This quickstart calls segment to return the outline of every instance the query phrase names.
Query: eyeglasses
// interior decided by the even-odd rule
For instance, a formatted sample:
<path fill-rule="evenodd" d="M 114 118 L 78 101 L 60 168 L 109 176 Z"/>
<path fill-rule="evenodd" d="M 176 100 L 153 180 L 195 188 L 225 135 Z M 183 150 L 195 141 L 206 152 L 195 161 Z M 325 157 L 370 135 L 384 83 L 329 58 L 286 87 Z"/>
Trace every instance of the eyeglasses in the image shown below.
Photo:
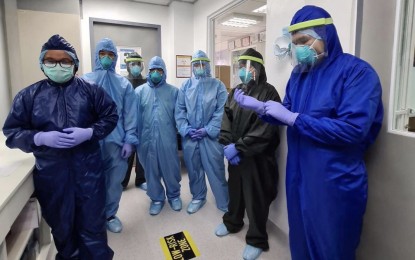
<path fill-rule="evenodd" d="M 63 60 L 58 61 L 52 60 L 44 60 L 43 63 L 46 67 L 50 68 L 54 68 L 59 62 L 59 65 L 63 68 L 69 68 L 73 65 L 73 61 L 65 59 Z"/>
<path fill-rule="evenodd" d="M 150 73 L 154 71 L 158 71 L 159 73 L 163 73 L 163 69 L 159 68 L 153 68 L 155 69 L 150 69 Z"/>

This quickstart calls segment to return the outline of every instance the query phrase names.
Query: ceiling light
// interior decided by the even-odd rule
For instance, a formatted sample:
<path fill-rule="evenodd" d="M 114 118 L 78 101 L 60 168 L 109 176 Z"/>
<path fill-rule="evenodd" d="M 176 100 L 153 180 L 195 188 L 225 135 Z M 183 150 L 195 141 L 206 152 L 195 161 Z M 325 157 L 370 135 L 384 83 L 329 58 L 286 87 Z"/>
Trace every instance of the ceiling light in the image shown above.
<path fill-rule="evenodd" d="M 260 7 L 252 11 L 252 12 L 257 13 L 261 13 L 266 14 L 267 12 L 267 5 L 264 5 Z"/>
<path fill-rule="evenodd" d="M 224 17 L 220 22 L 222 25 L 236 27 L 246 27 L 250 26 L 255 25 L 262 21 L 262 17 L 242 14 L 233 13 L 229 15 Z"/>

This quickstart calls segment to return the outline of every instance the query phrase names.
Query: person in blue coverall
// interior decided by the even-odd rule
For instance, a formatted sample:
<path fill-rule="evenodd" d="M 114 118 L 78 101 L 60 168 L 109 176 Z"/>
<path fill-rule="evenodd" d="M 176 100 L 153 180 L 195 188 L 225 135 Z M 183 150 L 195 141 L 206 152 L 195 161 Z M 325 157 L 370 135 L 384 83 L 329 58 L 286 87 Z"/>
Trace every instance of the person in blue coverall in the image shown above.
<path fill-rule="evenodd" d="M 106 93 L 96 85 L 74 76 L 79 66 L 79 61 L 74 47 L 59 35 L 53 35 L 42 47 L 39 59 L 39 65 L 47 78 L 30 85 L 19 92 L 14 99 L 11 110 L 3 126 L 3 132 L 7 138 L 6 145 L 11 148 L 18 148 L 27 153 L 32 152 L 36 160 L 36 164 L 33 170 L 35 193 L 41 207 L 42 215 L 50 227 L 57 252 L 56 259 L 112 259 L 114 253 L 107 244 L 105 208 L 105 177 L 102 171 L 101 155 L 99 141 L 109 134 L 116 126 L 118 118 L 116 105 Z"/>
<path fill-rule="evenodd" d="M 83 75 L 83 78 L 95 83 L 106 91 L 111 97 L 117 105 L 117 109 L 119 118 L 116 128 L 104 139 L 100 141 L 107 189 L 106 204 L 107 229 L 112 232 L 117 233 L 122 232 L 122 222 L 116 215 L 118 210 L 123 188 L 121 183 L 124 179 L 128 166 L 128 159 L 138 143 L 137 132 L 137 106 L 133 88 L 130 82 L 124 77 L 115 72 L 115 68 L 118 55 L 116 48 L 112 40 L 107 37 L 98 42 L 95 51 L 95 64 L 94 71 Z"/>
<path fill-rule="evenodd" d="M 250 47 L 238 58 L 239 76 L 242 82 L 231 91 L 225 105 L 219 138 L 219 142 L 224 146 L 224 154 L 229 163 L 228 168 L 229 176 L 228 180 L 229 194 L 229 211 L 223 215 L 223 222 L 216 228 L 215 233 L 219 237 L 238 232 L 243 228 L 245 211 L 249 221 L 249 227 L 245 236 L 246 244 L 243 254 L 243 259 L 248 260 L 257 259 L 262 252 L 269 250 L 268 236 L 266 228 L 271 203 L 277 197 L 278 171 L 276 153 L 279 142 L 279 127 L 268 124 L 260 119 L 256 113 L 250 110 L 241 108 L 235 101 L 233 93 L 243 88 L 250 97 L 265 101 L 271 100 L 280 101 L 279 95 L 276 89 L 268 83 L 262 54 Z"/>
<path fill-rule="evenodd" d="M 292 259 L 297 260 L 314 259 L 312 260 L 355 259 L 355 252 L 359 243 L 364 212 L 366 207 L 368 183 L 364 157 L 366 150 L 375 140 L 381 128 L 383 116 L 382 93 L 379 77 L 373 68 L 366 62 L 352 55 L 343 52 L 332 18 L 324 9 L 314 6 L 305 6 L 295 14 L 288 29 L 291 34 L 293 56 L 297 64 L 294 68 L 286 88 L 286 94 L 283 104 L 269 101 L 265 103 L 250 99 L 241 92 L 235 93 L 235 98 L 242 107 L 254 109 L 260 107 L 264 108 L 263 119 L 271 123 L 287 125 L 288 152 L 286 174 L 286 185 L 289 227 L 289 236 Z"/>
<path fill-rule="evenodd" d="M 182 137 L 184 161 L 189 175 L 189 186 L 193 197 L 186 211 L 191 214 L 196 212 L 205 204 L 206 200 L 207 188 L 205 180 L 205 171 L 209 181 L 218 209 L 227 212 L 229 196 L 227 183 L 225 174 L 223 149 L 218 140 L 222 119 L 224 107 L 227 97 L 226 89 L 223 83 L 216 79 L 211 77 L 210 61 L 207 56 L 203 51 L 199 50 L 193 54 L 191 64 L 194 77 L 185 81 L 180 89 L 177 100 L 175 115 L 178 131 Z"/>
<path fill-rule="evenodd" d="M 147 194 L 151 200 L 149 211 L 150 215 L 156 215 L 160 213 L 164 205 L 166 196 L 172 209 L 176 211 L 180 211 L 182 207 L 182 202 L 180 196 L 180 180 L 181 182 L 180 167 L 177 146 L 177 133 L 174 115 L 175 105 L 178 93 L 178 88 L 167 83 L 166 80 L 166 67 L 162 58 L 155 56 L 149 61 L 149 71 L 147 75 L 147 82 L 135 90 L 138 101 L 138 130 L 140 143 L 137 147 L 139 159 L 144 168 L 145 176 L 147 183 Z M 165 188 L 163 186 L 161 180 L 164 182 Z"/>

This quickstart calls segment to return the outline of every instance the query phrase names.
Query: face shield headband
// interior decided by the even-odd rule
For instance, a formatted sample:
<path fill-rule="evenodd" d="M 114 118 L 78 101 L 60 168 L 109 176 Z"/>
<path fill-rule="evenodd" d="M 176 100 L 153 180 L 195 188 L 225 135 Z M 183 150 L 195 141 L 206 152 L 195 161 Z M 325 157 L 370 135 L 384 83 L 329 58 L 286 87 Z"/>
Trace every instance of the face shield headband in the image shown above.
<path fill-rule="evenodd" d="M 325 25 L 333 24 L 333 19 L 331 18 L 318 18 L 320 19 L 316 19 L 298 23 L 292 25 L 288 27 L 288 32 L 291 33 L 295 32 L 296 31 L 312 27 L 320 26 Z"/>

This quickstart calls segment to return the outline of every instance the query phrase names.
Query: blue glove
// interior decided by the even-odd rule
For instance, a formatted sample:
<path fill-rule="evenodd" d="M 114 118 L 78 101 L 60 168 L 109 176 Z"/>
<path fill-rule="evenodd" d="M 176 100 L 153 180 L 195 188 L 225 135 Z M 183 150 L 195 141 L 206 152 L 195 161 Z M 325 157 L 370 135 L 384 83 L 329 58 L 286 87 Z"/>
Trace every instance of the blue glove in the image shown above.
<path fill-rule="evenodd" d="M 190 137 L 195 134 L 196 130 L 197 129 L 191 128 L 187 131 L 186 135 L 188 135 Z"/>
<path fill-rule="evenodd" d="M 241 107 L 245 109 L 254 110 L 257 114 L 262 115 L 265 113 L 264 106 L 264 102 L 258 100 L 250 96 L 245 95 L 243 91 L 239 89 L 236 89 L 234 93 L 234 99 L 239 105 Z"/>
<path fill-rule="evenodd" d="M 49 147 L 56 148 L 69 148 L 73 147 L 73 142 L 74 144 L 73 138 L 69 137 L 68 133 L 64 133 L 56 131 L 51 131 L 47 132 L 40 132 L 34 135 L 34 141 L 35 145 L 40 146 L 44 145 Z"/>
<path fill-rule="evenodd" d="M 132 144 L 125 143 L 122 148 L 121 154 L 122 158 L 124 158 L 125 159 L 130 157 L 133 151 L 133 149 L 134 149 Z"/>
<path fill-rule="evenodd" d="M 238 155 L 239 151 L 235 148 L 235 144 L 233 143 L 231 144 L 230 144 L 224 147 L 224 154 L 225 156 L 228 160 L 229 161 L 233 158 Z"/>
<path fill-rule="evenodd" d="M 197 130 L 196 130 L 194 134 L 192 135 L 191 136 L 192 140 L 200 140 L 204 137 L 207 136 L 207 132 L 205 128 L 201 128 Z"/>
<path fill-rule="evenodd" d="M 273 101 L 267 101 L 265 104 L 265 114 L 270 116 L 276 119 L 289 126 L 293 126 L 294 123 L 296 119 L 299 114 L 298 113 L 294 113 L 285 108 L 281 103 Z"/>
<path fill-rule="evenodd" d="M 66 128 L 62 130 L 67 133 L 68 133 L 68 137 L 72 138 L 73 139 L 73 143 L 72 147 L 80 144 L 90 139 L 91 139 L 93 132 L 92 128 L 84 128 L 73 127 L 69 128 Z"/>
<path fill-rule="evenodd" d="M 239 156 L 240 155 L 237 155 L 230 160 L 229 161 L 230 164 L 233 165 L 239 165 L 240 160 L 241 160 Z"/>

